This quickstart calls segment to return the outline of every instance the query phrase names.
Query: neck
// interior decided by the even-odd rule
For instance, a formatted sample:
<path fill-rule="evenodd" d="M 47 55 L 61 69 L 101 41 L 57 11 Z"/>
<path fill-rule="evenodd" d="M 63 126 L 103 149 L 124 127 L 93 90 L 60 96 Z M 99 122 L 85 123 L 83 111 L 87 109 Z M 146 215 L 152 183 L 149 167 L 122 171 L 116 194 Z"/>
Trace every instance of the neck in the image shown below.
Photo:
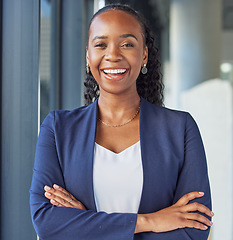
<path fill-rule="evenodd" d="M 130 119 L 136 112 L 137 111 L 140 104 L 140 98 L 138 94 L 134 94 L 125 94 L 120 96 L 116 95 L 100 95 L 98 102 L 99 112 L 99 118 L 104 121 L 104 120 L 110 123 L 117 123 Z"/>

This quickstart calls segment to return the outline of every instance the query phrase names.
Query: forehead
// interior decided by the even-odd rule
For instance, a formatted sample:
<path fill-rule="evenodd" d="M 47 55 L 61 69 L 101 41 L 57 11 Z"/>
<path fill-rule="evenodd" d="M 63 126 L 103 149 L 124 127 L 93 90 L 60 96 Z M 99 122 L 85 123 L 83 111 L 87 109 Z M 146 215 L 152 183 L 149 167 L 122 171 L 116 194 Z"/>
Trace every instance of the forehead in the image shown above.
<path fill-rule="evenodd" d="M 90 26 L 89 35 L 101 34 L 104 33 L 108 32 L 108 35 L 117 31 L 130 33 L 132 32 L 135 34 L 143 34 L 143 31 L 140 24 L 137 19 L 133 16 L 123 11 L 119 10 L 109 10 L 111 11 L 104 12 L 96 16 L 93 20 Z M 111 29 L 111 31 L 108 30 Z"/>

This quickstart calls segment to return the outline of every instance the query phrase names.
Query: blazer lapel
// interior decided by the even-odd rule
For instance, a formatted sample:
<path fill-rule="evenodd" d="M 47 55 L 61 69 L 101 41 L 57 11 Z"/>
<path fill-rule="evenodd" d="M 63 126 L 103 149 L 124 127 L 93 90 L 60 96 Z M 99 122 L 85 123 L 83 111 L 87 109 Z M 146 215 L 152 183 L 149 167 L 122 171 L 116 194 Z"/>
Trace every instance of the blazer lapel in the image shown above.
<path fill-rule="evenodd" d="M 81 186 L 82 198 L 79 200 L 84 202 L 87 209 L 92 209 L 90 210 L 96 211 L 96 207 L 95 203 L 93 185 L 93 162 L 94 148 L 96 132 L 96 123 L 98 106 L 98 102 L 97 100 L 92 104 L 87 107 L 89 108 L 82 120 L 82 125 L 81 134 L 79 134 L 80 138 L 80 140 L 78 144 L 80 151 L 79 150 L 80 155 L 79 158 L 83 159 L 81 166 L 81 169 L 79 169 L 79 176 L 78 178 L 82 187 Z"/>

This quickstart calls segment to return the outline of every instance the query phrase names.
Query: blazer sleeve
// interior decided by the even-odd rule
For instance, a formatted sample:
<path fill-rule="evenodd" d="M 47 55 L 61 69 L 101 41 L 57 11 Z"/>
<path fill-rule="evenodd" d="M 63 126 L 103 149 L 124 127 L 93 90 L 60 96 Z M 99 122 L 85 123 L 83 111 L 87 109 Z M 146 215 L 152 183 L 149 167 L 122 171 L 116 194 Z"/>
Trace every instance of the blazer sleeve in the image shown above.
<path fill-rule="evenodd" d="M 176 203 L 181 197 L 190 192 L 195 191 L 202 191 L 205 193 L 203 197 L 195 199 L 190 202 L 197 202 L 202 204 L 206 206 L 211 209 L 211 200 L 210 191 L 207 168 L 205 153 L 200 133 L 196 123 L 189 113 L 182 113 L 184 117 L 184 121 L 185 127 L 179 129 L 179 137 L 183 136 L 182 143 L 180 142 L 178 145 L 183 147 L 181 151 L 183 154 L 181 161 L 182 161 L 182 165 L 178 175 L 178 179 L 176 185 L 174 196 L 171 202 L 171 205 Z M 135 240 L 147 239 L 148 240 L 203 240 L 207 240 L 209 234 L 210 228 L 204 231 L 192 228 L 183 228 L 167 232 L 159 233 L 153 233 L 151 232 L 135 234 Z"/>
<path fill-rule="evenodd" d="M 30 192 L 30 200 L 31 214 L 34 227 L 41 240 L 93 240 L 120 240 L 129 240 L 134 238 L 137 214 L 119 213 L 108 214 L 104 212 L 96 212 L 92 210 L 83 211 L 79 209 L 53 206 L 44 195 L 44 186 L 47 185 L 51 186 L 56 183 L 64 187 L 64 182 L 62 170 L 59 161 L 55 142 L 54 125 L 54 114 L 50 113 L 44 121 L 41 127 L 36 149 L 34 170 Z M 80 185 L 84 183 L 76 183 Z"/>
<path fill-rule="evenodd" d="M 185 133 L 184 138 L 184 159 L 183 166 L 178 179 L 177 186 L 174 199 L 173 204 L 177 202 L 181 197 L 187 193 L 194 191 L 199 191 L 204 192 L 204 196 L 200 198 L 195 199 L 190 202 L 197 202 L 206 206 L 210 209 L 212 208 L 211 203 L 211 197 L 209 181 L 208 176 L 208 172 L 204 147 L 198 127 L 196 123 L 190 114 L 187 114 L 186 123 Z M 205 231 L 192 228 L 185 228 L 181 229 L 186 237 L 179 239 L 196 240 L 207 240 L 209 234 L 210 228 Z M 208 219 L 212 219 L 209 216 Z"/>

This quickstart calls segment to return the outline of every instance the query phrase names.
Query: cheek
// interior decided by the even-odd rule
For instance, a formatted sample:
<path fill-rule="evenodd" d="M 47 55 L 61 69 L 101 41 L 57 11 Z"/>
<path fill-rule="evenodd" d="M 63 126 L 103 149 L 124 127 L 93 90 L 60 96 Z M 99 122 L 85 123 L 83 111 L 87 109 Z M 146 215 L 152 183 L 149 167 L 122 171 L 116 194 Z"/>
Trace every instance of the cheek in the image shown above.
<path fill-rule="evenodd" d="M 102 58 L 103 57 L 98 54 L 96 54 L 92 52 L 91 55 L 89 52 L 89 66 L 92 74 L 96 81 L 99 82 L 100 76 L 99 68 Z"/>
<path fill-rule="evenodd" d="M 137 54 L 132 55 L 131 60 L 131 66 L 135 68 L 133 69 L 137 72 L 140 72 L 142 64 L 142 60 L 143 58 L 142 54 L 135 53 Z"/>
<path fill-rule="evenodd" d="M 97 54 L 89 54 L 89 65 L 92 72 L 93 72 L 97 71 L 101 61 L 102 57 Z"/>
<path fill-rule="evenodd" d="M 99 57 L 97 54 L 91 53 L 89 55 L 89 61 L 90 67 L 96 66 L 98 64 L 99 60 L 98 61 Z"/>

